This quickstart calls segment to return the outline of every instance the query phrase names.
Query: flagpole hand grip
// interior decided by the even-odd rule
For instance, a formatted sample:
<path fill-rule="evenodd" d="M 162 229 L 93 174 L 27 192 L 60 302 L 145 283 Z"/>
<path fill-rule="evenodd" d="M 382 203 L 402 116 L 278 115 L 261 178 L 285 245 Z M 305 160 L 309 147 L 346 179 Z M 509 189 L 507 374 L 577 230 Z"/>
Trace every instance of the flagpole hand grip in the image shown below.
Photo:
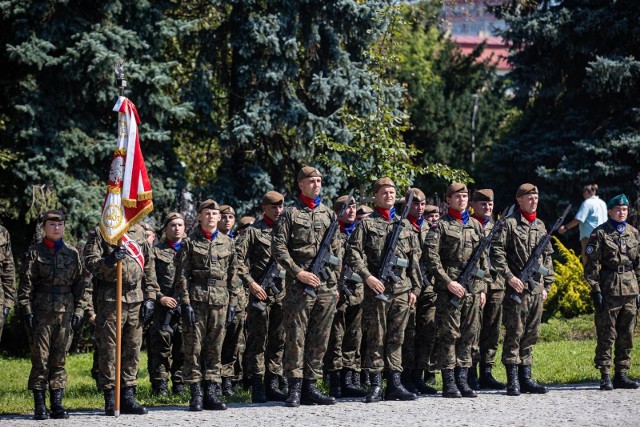
<path fill-rule="evenodd" d="M 105 259 L 105 263 L 110 266 L 114 266 L 117 262 L 125 258 L 126 254 L 126 249 L 122 246 L 117 246 Z"/>

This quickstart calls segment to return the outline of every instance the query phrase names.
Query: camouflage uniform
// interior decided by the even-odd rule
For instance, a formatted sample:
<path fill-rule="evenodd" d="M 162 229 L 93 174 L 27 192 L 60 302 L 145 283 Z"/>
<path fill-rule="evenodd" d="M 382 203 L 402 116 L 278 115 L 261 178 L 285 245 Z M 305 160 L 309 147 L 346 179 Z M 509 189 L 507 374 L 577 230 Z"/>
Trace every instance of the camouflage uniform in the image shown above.
<path fill-rule="evenodd" d="M 0 226 L 0 309 L 11 309 L 14 305 L 16 297 L 15 278 L 15 269 L 10 240 L 10 235 L 5 227 Z M 2 332 L 5 320 L 3 311 L 0 315 L 0 341 L 2 337 Z"/>
<path fill-rule="evenodd" d="M 203 233 L 199 227 L 183 243 L 176 260 L 176 286 L 181 303 L 191 305 L 196 315 L 196 324 L 192 326 L 184 324 L 183 331 L 185 358 L 183 369 L 184 382 L 190 384 L 198 383 L 203 379 L 217 384 L 221 382 L 222 367 L 221 362 L 222 343 L 224 338 L 227 309 L 229 305 L 237 305 L 235 298 L 231 297 L 234 291 L 232 279 L 235 273 L 235 254 L 234 241 L 229 237 L 219 232 L 211 241 Z"/>
<path fill-rule="evenodd" d="M 594 361 L 596 368 L 610 368 L 612 364 L 611 349 L 615 342 L 615 363 L 616 373 L 628 370 L 630 366 L 633 334 L 637 320 L 637 309 L 636 298 L 639 292 L 638 279 L 640 275 L 640 233 L 628 223 L 620 234 L 611 222 L 607 221 L 592 232 L 585 251 L 587 255 L 587 264 L 585 270 L 585 276 L 594 293 L 601 293 L 604 304 L 604 310 L 595 309 L 595 321 L 598 337 Z"/>
<path fill-rule="evenodd" d="M 136 224 L 129 229 L 128 236 L 140 246 L 145 260 L 144 269 L 128 254 L 122 261 L 122 310 L 121 381 L 122 387 L 136 387 L 138 368 L 143 335 L 140 313 L 142 303 L 145 298 L 155 300 L 159 290 L 156 278 L 154 258 L 144 230 L 140 225 Z M 98 381 L 100 388 L 111 391 L 115 386 L 116 294 L 117 264 L 109 265 L 105 260 L 117 247 L 104 240 L 97 227 L 91 234 L 84 250 L 84 255 L 86 268 L 93 273 L 95 280 L 94 296 L 96 303 L 96 336 L 100 375 Z"/>
<path fill-rule="evenodd" d="M 246 346 L 245 327 L 246 310 L 248 301 L 248 297 L 238 277 L 234 275 L 233 280 L 233 299 L 238 302 L 234 305 L 235 313 L 231 323 L 227 325 L 223 342 L 221 358 L 222 364 L 222 377 L 228 380 L 228 387 L 231 387 L 231 377 L 235 378 L 239 380 L 242 378 L 242 368 L 243 358 Z M 226 393 L 227 388 L 223 385 L 223 389 Z"/>
<path fill-rule="evenodd" d="M 247 367 L 249 375 L 264 377 L 266 372 L 274 376 L 283 376 L 283 357 L 285 334 L 283 322 L 283 314 L 282 301 L 286 293 L 282 282 L 278 279 L 276 285 L 281 292 L 274 296 L 267 291 L 268 298 L 260 303 L 265 307 L 263 311 L 249 304 L 247 310 L 247 345 L 245 357 L 247 361 Z M 253 282 L 259 283 L 271 258 L 272 228 L 262 219 L 247 228 L 242 238 L 237 241 L 236 250 L 238 262 L 238 276 L 246 288 Z"/>
<path fill-rule="evenodd" d="M 183 384 L 182 369 L 184 361 L 184 356 L 182 322 L 179 315 L 174 315 L 168 326 L 174 331 L 163 330 L 164 321 L 170 309 L 163 306 L 158 302 L 154 314 L 154 319 L 149 331 L 148 365 L 149 377 L 152 383 L 160 381 L 166 382 L 170 375 L 175 390 L 176 384 Z M 172 297 L 178 300 L 175 288 L 175 259 L 177 252 L 166 240 L 152 248 L 155 261 L 156 274 L 160 291 L 157 296 L 158 301 L 164 296 Z"/>
<path fill-rule="evenodd" d="M 28 382 L 28 388 L 32 390 L 65 389 L 67 378 L 65 368 L 66 350 L 73 336 L 71 324 L 74 313 L 81 318 L 83 314 L 83 296 L 82 267 L 78 251 L 65 243 L 56 251 L 48 247 L 43 241 L 30 247 L 25 256 L 25 260 L 20 273 L 21 279 L 18 295 L 18 303 L 24 315 L 33 314 L 35 318 L 35 329 L 29 331 L 32 367 Z"/>
<path fill-rule="evenodd" d="M 287 293 L 283 300 L 284 324 L 286 337 L 285 342 L 284 369 L 286 377 L 298 379 L 302 378 L 315 381 L 322 378 L 323 360 L 327 347 L 336 304 L 336 283 L 340 265 L 327 267 L 328 279 L 315 288 L 317 298 L 312 298 L 304 292 L 304 285 L 296 280 L 297 273 L 308 268 L 316 254 L 326 230 L 335 218 L 335 213 L 321 203 L 312 210 L 298 199 L 293 207 L 286 209 L 274 227 L 272 245 L 272 255 L 287 272 L 286 283 Z M 332 253 L 337 256 L 340 251 L 340 240 L 336 233 L 332 246 Z"/>

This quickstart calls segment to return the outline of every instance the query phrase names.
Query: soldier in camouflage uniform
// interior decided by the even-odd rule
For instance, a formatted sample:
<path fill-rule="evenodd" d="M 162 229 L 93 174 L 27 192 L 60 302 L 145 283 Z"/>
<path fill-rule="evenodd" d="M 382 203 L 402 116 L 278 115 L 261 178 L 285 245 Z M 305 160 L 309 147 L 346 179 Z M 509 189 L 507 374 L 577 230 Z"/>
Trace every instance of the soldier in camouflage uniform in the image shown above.
<path fill-rule="evenodd" d="M 430 276 L 426 270 L 426 263 L 424 259 L 424 251 L 422 262 L 425 267 L 424 273 L 427 277 L 422 279 L 425 285 L 416 304 L 420 309 L 417 315 L 417 340 L 418 344 L 416 360 L 416 369 L 424 371 L 424 380 L 426 384 L 436 385 L 435 373 L 439 372 L 439 367 L 437 361 L 437 349 L 438 341 L 437 332 L 436 311 L 437 293 L 434 289 L 434 279 Z M 424 216 L 429 230 L 439 219 L 440 217 L 439 207 L 435 205 L 426 205 L 424 211 Z"/>
<path fill-rule="evenodd" d="M 236 250 L 238 265 L 238 275 L 243 284 L 251 292 L 250 303 L 247 309 L 247 347 L 245 357 L 247 361 L 247 369 L 252 381 L 251 396 L 253 403 L 263 403 L 269 401 L 284 401 L 287 397 L 280 389 L 280 381 L 283 375 L 282 363 L 284 348 L 285 332 L 282 320 L 283 316 L 282 301 L 285 294 L 283 279 L 276 278 L 274 282 L 279 292 L 274 295 L 274 291 L 262 289 L 259 284 L 269 263 L 275 262 L 271 256 L 272 230 L 284 210 L 284 195 L 274 191 L 269 191 L 262 198 L 261 207 L 265 216 L 247 229 L 243 237 L 237 241 Z"/>
<path fill-rule="evenodd" d="M 247 230 L 256 220 L 257 219 L 251 216 L 244 216 L 239 219 L 237 224 L 236 231 L 238 237 L 244 234 Z"/>
<path fill-rule="evenodd" d="M 538 202 L 538 190 L 536 186 L 526 183 L 518 188 L 516 195 L 519 210 L 507 219 L 500 236 L 496 236 L 492 245 L 491 262 L 498 275 L 505 278 L 508 289 L 503 306 L 503 321 L 505 329 L 502 358 L 507 374 L 507 395 L 518 396 L 521 392 L 542 394 L 548 391 L 546 387 L 537 384 L 531 377 L 531 366 L 533 362 L 533 347 L 537 341 L 543 309 L 543 304 L 553 280 L 553 268 L 551 256 L 553 250 L 550 244 L 539 261 L 550 273 L 545 276 L 539 274 L 534 287 L 522 295 L 520 305 L 509 296 L 514 290 L 521 294 L 526 287 L 518 277 L 541 238 L 547 233 L 544 223 L 536 217 Z"/>
<path fill-rule="evenodd" d="M 438 292 L 437 305 L 438 334 L 440 339 L 438 361 L 442 371 L 443 385 L 443 396 L 452 398 L 467 397 L 477 397 L 476 392 L 468 386 L 467 378 L 468 370 L 472 363 L 471 350 L 477 338 L 480 327 L 480 312 L 485 302 L 488 281 L 474 276 L 468 290 L 457 281 L 484 234 L 481 226 L 477 221 L 471 220 L 466 209 L 468 204 L 468 190 L 464 184 L 454 182 L 447 189 L 446 200 L 450 210 L 429 230 L 424 247 L 428 272 L 435 278 L 434 288 Z M 487 259 L 483 254 L 477 268 L 489 272 Z M 457 300 L 457 306 L 451 301 L 454 296 Z"/>
<path fill-rule="evenodd" d="M 403 362 L 402 383 L 408 391 L 417 394 L 436 394 L 437 390 L 424 382 L 424 372 L 428 365 L 428 358 L 432 348 L 435 332 L 432 321 L 435 313 L 435 297 L 433 287 L 429 281 L 425 270 L 424 253 L 419 266 L 422 272 L 423 286 L 422 290 L 416 301 L 416 304 L 409 307 L 409 319 L 407 323 L 402 351 Z M 420 189 L 412 188 L 413 196 L 412 205 L 407 217 L 412 226 L 412 230 L 416 235 L 422 249 L 427 233 L 430 228 L 429 222 L 425 220 L 424 214 L 426 206 L 426 196 Z"/>
<path fill-rule="evenodd" d="M 497 276 L 494 269 L 491 269 L 491 281 L 487 290 L 486 304 L 481 312 L 481 328 L 478 343 L 474 348 L 472 353 L 473 359 L 473 365 L 469 372 L 469 386 L 475 390 L 480 388 L 487 389 L 501 390 L 505 389 L 505 384 L 499 382 L 492 376 L 492 368 L 495 362 L 495 357 L 498 346 L 502 319 L 502 306 L 504 298 L 504 280 L 501 276 Z M 494 225 L 492 218 L 494 199 L 493 189 L 481 189 L 475 191 L 472 198 L 473 218 L 481 224 L 485 234 L 489 234 Z M 480 375 L 477 379 L 478 363 L 480 363 Z"/>
<path fill-rule="evenodd" d="M 299 171 L 297 182 L 301 193 L 294 206 L 285 211 L 273 229 L 272 255 L 287 272 L 286 283 L 287 293 L 283 300 L 284 322 L 286 334 L 284 364 L 285 375 L 289 378 L 289 395 L 286 401 L 286 406 L 295 407 L 301 404 L 317 404 L 326 405 L 335 403 L 335 399 L 321 393 L 316 386 L 317 380 L 322 378 L 323 360 L 326 351 L 336 304 L 336 277 L 341 268 L 339 259 L 336 266 L 327 266 L 325 272 L 327 276 L 325 280 L 306 270 L 310 265 L 316 254 L 326 230 L 335 218 L 335 214 L 321 202 L 322 177 L 318 170 L 307 165 Z M 340 239 L 337 232 L 331 244 L 331 253 L 335 256 L 339 256 L 340 248 Z M 306 285 L 312 287 L 316 297 L 309 295 L 305 290 Z"/>
<path fill-rule="evenodd" d="M 226 405 L 220 399 L 217 392 L 220 388 L 222 370 L 221 355 L 228 306 L 237 306 L 233 279 L 235 272 L 235 248 L 233 239 L 219 232 L 217 225 L 220 217 L 218 204 L 210 199 L 200 203 L 198 210 L 198 218 L 200 226 L 186 238 L 176 258 L 176 286 L 182 307 L 183 330 L 185 357 L 183 368 L 184 382 L 190 385 L 191 397 L 189 409 L 193 411 L 210 410 L 226 410 Z M 201 386 L 201 380 L 204 380 L 204 400 Z"/>
<path fill-rule="evenodd" d="M 149 330 L 148 363 L 149 378 L 152 384 L 152 390 L 155 395 L 164 397 L 168 396 L 168 380 L 171 375 L 173 394 L 180 394 L 184 393 L 184 384 L 182 374 L 182 368 L 184 361 L 184 355 L 182 325 L 175 287 L 175 258 L 182 245 L 185 234 L 185 224 L 183 216 L 176 212 L 171 212 L 166 216 L 163 227 L 164 237 L 159 244 L 152 248 L 155 261 L 156 275 L 160 289 L 153 322 Z M 165 320 L 170 321 L 165 324 Z"/>
<path fill-rule="evenodd" d="M 595 322 L 597 333 L 597 342 L 594 361 L 595 367 L 601 371 L 600 390 L 610 390 L 614 388 L 635 389 L 639 387 L 638 383 L 627 378 L 627 371 L 630 366 L 633 343 L 633 334 L 637 321 L 637 300 L 639 292 L 640 264 L 640 234 L 637 229 L 626 223 L 629 210 L 629 200 L 622 194 L 611 199 L 607 204 L 609 220 L 595 229 L 591 234 L 585 250 L 587 258 L 585 277 L 591 287 L 595 308 Z M 615 344 L 615 376 L 612 383 L 610 376 L 612 361 L 611 348 Z"/>
<path fill-rule="evenodd" d="M 135 401 L 135 392 L 143 333 L 143 323 L 152 319 L 155 301 L 159 289 L 156 278 L 154 258 L 143 227 L 136 224 L 130 227 L 127 233 L 132 245 L 137 245 L 140 249 L 141 258 L 134 258 L 135 249 L 132 254 L 123 246 L 112 245 L 103 238 L 99 228 L 92 231 L 84 250 L 85 267 L 93 274 L 95 281 L 94 296 L 96 303 L 96 348 L 100 372 L 98 382 L 104 393 L 106 415 L 115 415 L 116 301 L 117 261 L 122 261 L 122 313 L 121 378 L 122 390 L 120 398 L 120 409 L 123 414 L 146 414 L 147 410 Z"/>
<path fill-rule="evenodd" d="M 0 225 L 0 308 L 2 308 L 2 313 L 0 313 L 0 342 L 2 337 L 2 330 L 11 309 L 14 305 L 16 297 L 15 278 L 15 269 L 10 240 L 10 236 L 6 228 Z"/>
<path fill-rule="evenodd" d="M 404 339 L 404 333 L 409 317 L 409 306 L 414 305 L 421 290 L 422 276 L 419 266 L 421 250 L 417 233 L 413 233 L 411 224 L 395 215 L 396 188 L 392 180 L 387 177 L 377 180 L 374 186 L 375 211 L 358 225 L 349 242 L 348 263 L 367 285 L 363 302 L 363 314 L 367 344 L 364 366 L 369 371 L 371 388 L 365 402 L 379 402 L 382 397 L 382 373 L 386 368 L 387 376 L 387 387 L 384 399 L 393 400 L 415 400 L 416 395 L 407 391 L 401 383 L 402 361 L 402 346 Z M 384 254 L 385 244 L 399 220 L 401 229 L 395 255 L 404 260 L 406 268 L 396 265 L 396 274 L 399 278 L 398 283 L 382 283 L 376 276 L 380 272 Z"/>
<path fill-rule="evenodd" d="M 27 387 L 34 392 L 34 419 L 39 420 L 48 419 L 49 415 L 45 403 L 45 391 L 50 388 L 51 418 L 57 419 L 68 418 L 68 413 L 62 405 L 63 393 L 67 379 L 65 367 L 66 351 L 73 335 L 73 331 L 81 322 L 83 311 L 82 267 L 79 255 L 75 248 L 63 242 L 65 223 L 64 214 L 56 209 L 43 213 L 42 221 L 45 237 L 41 242 L 33 245 L 28 249 L 21 271 L 21 280 L 18 295 L 18 303 L 28 328 L 32 367 Z"/>
<path fill-rule="evenodd" d="M 339 299 L 331 330 L 327 353 L 325 355 L 325 365 L 330 377 L 330 385 L 329 394 L 335 398 L 346 397 L 365 397 L 368 393 L 360 387 L 360 350 L 362 338 L 362 309 L 361 304 L 364 297 L 364 290 L 361 278 L 354 280 L 345 278 L 344 286 L 351 295 L 347 295 L 343 289 L 339 289 Z M 347 202 L 347 207 L 339 222 L 341 231 L 340 236 L 342 241 L 341 246 L 346 249 L 348 239 L 356 225 L 356 202 L 353 197 L 349 200 L 345 194 L 337 199 L 332 208 L 337 215 Z M 343 260 L 343 270 L 347 265 Z"/>

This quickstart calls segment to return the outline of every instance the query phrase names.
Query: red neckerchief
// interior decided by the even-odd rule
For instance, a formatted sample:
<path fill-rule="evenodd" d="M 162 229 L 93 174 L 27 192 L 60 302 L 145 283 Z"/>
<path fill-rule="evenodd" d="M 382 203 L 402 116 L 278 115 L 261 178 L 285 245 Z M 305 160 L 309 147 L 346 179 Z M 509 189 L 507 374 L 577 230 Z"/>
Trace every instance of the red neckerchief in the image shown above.
<path fill-rule="evenodd" d="M 46 237 L 43 238 L 43 243 L 49 248 L 52 250 L 56 250 L 54 248 L 55 242 L 52 241 Z"/>
<path fill-rule="evenodd" d="M 478 216 L 474 213 L 472 216 L 472 218 L 473 218 L 479 222 L 483 227 L 484 228 L 488 223 L 490 218 L 482 218 Z"/>
<path fill-rule="evenodd" d="M 521 215 L 531 224 L 532 223 L 536 220 L 537 214 L 536 216 L 537 212 L 533 212 L 532 214 L 529 214 L 525 212 L 522 210 L 520 210 Z"/>
<path fill-rule="evenodd" d="M 211 240 L 213 232 L 209 233 L 204 230 L 201 227 L 201 231 L 204 236 L 207 240 Z"/>
<path fill-rule="evenodd" d="M 409 214 L 407 217 L 407 218 L 412 225 L 419 231 L 421 231 L 421 225 L 419 224 L 418 223 L 419 218 L 414 217 L 414 216 Z"/>
<path fill-rule="evenodd" d="M 448 208 L 448 213 L 461 223 L 463 222 L 462 217 L 462 212 L 460 212 L 454 209 L 450 208 Z"/>
<path fill-rule="evenodd" d="M 390 221 L 391 221 L 390 214 L 390 209 L 385 209 L 378 206 L 375 207 L 376 210 L 385 220 Z"/>
<path fill-rule="evenodd" d="M 300 194 L 300 197 L 303 203 L 312 210 L 314 210 L 316 206 L 315 201 L 316 200 L 307 197 L 302 194 Z"/>
<path fill-rule="evenodd" d="M 265 213 L 263 216 L 263 221 L 270 227 L 274 227 L 272 226 L 276 223 L 270 219 Z"/>
<path fill-rule="evenodd" d="M 167 239 L 167 242 L 172 249 L 177 252 L 179 249 L 180 248 L 176 249 L 175 245 L 179 242 L 177 241 L 172 241 L 169 239 Z"/>

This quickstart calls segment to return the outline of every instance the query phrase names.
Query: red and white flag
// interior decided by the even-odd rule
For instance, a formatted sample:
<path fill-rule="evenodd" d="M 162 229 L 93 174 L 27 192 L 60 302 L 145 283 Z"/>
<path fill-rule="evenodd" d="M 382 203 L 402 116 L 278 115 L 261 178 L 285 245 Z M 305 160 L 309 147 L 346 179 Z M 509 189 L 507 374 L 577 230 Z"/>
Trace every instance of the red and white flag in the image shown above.
<path fill-rule="evenodd" d="M 106 195 L 99 227 L 103 236 L 109 243 L 114 244 L 126 233 L 130 226 L 138 222 L 147 214 L 153 210 L 152 192 L 140 146 L 138 128 L 140 121 L 135 105 L 128 98 L 121 96 L 112 110 L 118 112 L 118 140 L 111 164 Z"/>

